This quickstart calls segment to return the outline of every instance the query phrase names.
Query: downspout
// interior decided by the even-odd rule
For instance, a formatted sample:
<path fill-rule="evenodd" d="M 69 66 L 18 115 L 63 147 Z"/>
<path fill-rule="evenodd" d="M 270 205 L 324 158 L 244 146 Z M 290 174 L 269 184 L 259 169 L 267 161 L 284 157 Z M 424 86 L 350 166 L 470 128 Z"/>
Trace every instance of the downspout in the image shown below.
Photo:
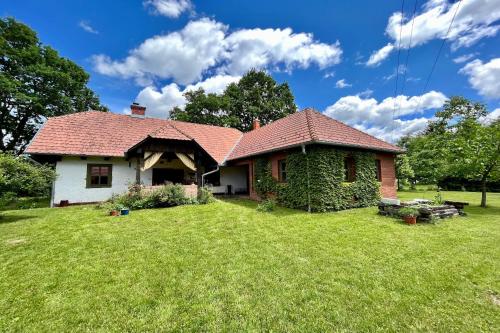
<path fill-rule="evenodd" d="M 217 164 L 217 168 L 211 171 L 207 172 L 203 174 L 202 174 L 201 178 L 202 178 L 201 186 L 203 187 L 205 184 L 204 185 L 204 180 L 205 176 L 206 176 L 219 171 L 220 170 L 220 166 L 218 165 Z"/>
<path fill-rule="evenodd" d="M 306 169 L 307 187 L 308 206 L 308 213 L 311 213 L 311 206 L 310 187 L 310 181 L 309 164 L 308 157 L 306 152 L 306 148 L 304 144 L 302 146 L 302 152 L 305 156 L 306 160 Z"/>

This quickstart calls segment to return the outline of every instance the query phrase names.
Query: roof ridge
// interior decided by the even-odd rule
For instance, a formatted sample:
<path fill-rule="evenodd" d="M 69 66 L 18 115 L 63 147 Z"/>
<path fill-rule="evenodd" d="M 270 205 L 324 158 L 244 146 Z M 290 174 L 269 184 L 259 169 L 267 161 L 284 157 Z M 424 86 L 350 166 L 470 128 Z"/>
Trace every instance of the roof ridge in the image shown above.
<path fill-rule="evenodd" d="M 303 112 L 305 112 L 306 118 L 306 122 L 310 136 L 313 142 L 314 141 L 318 141 L 319 139 L 318 135 L 316 134 L 313 122 L 313 120 L 310 113 L 315 111 L 311 108 L 307 108 L 302 111 Z"/>
<path fill-rule="evenodd" d="M 172 123 L 172 121 L 167 120 L 168 122 L 167 124 L 169 125 L 182 134 L 188 138 L 189 138 L 194 141 L 197 141 L 194 138 L 183 131 L 179 129 L 175 126 L 176 125 Z"/>
<path fill-rule="evenodd" d="M 329 119 L 348 127 L 353 129 L 358 132 L 368 136 L 379 141 L 390 145 L 398 149 L 400 149 L 400 147 L 381 139 L 374 136 L 368 133 L 358 129 L 343 122 L 334 118 L 328 116 L 322 113 L 318 112 L 318 114 Z"/>
<path fill-rule="evenodd" d="M 225 164 L 230 155 L 231 155 L 238 145 L 242 139 L 245 133 L 241 133 L 240 137 L 238 139 L 228 153 L 227 153 L 222 162 L 221 165 Z"/>

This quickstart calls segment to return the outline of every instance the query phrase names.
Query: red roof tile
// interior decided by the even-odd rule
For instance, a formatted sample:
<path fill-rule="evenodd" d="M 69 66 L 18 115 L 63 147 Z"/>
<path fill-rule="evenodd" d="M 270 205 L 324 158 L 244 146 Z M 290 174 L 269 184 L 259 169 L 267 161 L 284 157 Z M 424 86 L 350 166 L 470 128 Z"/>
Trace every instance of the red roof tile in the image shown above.
<path fill-rule="evenodd" d="M 240 141 L 227 159 L 232 160 L 299 145 L 305 143 L 320 143 L 369 149 L 396 152 L 401 152 L 400 148 L 351 127 L 341 122 L 324 115 L 311 109 L 307 109 L 293 114 L 262 127 L 244 134 Z"/>
<path fill-rule="evenodd" d="M 96 111 L 83 112 L 57 117 L 49 118 L 34 138 L 25 152 L 31 154 L 45 154 L 91 156 L 122 156 L 132 147 L 148 137 L 173 140 L 194 141 L 198 144 L 218 163 L 222 163 L 226 160 L 232 160 L 299 145 L 305 143 L 319 143 L 395 152 L 401 152 L 400 148 L 355 129 L 311 109 L 295 113 L 270 124 L 244 134 L 236 129 L 152 118 L 141 118 Z"/>

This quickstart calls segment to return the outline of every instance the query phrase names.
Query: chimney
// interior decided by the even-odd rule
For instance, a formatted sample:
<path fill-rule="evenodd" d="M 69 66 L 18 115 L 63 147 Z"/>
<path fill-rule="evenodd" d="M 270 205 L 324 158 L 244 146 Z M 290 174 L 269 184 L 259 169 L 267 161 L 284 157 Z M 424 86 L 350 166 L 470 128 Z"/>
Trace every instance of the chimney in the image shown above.
<path fill-rule="evenodd" d="M 130 105 L 131 111 L 131 116 L 133 117 L 144 118 L 145 116 L 146 107 L 142 106 L 135 102 Z"/>
<path fill-rule="evenodd" d="M 256 118 L 253 120 L 252 129 L 253 130 L 260 128 L 260 122 L 258 118 Z"/>

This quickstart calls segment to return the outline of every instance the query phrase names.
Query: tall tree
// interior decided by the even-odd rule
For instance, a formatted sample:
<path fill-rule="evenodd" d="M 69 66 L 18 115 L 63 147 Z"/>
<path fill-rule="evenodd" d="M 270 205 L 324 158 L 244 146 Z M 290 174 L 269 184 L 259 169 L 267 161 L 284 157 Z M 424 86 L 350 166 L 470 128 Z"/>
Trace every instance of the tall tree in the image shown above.
<path fill-rule="evenodd" d="M 198 123 L 202 123 L 237 128 L 243 131 L 248 131 L 252 129 L 253 120 L 258 119 L 264 125 L 297 111 L 293 96 L 287 83 L 277 84 L 272 77 L 263 71 L 251 70 L 243 76 L 239 82 L 230 84 L 222 95 L 205 94 L 203 90 L 191 91 L 185 94 L 187 101 L 186 107 L 182 109 L 177 107 L 173 109 L 170 115 L 172 119 Z"/>
<path fill-rule="evenodd" d="M 27 145 L 39 127 L 47 117 L 60 115 L 92 109 L 104 111 L 108 109 L 101 105 L 98 98 L 87 86 L 89 76 L 83 69 L 73 62 L 58 55 L 57 51 L 41 44 L 35 32 L 27 26 L 11 18 L 0 19 L 0 151 L 21 153 Z"/>

